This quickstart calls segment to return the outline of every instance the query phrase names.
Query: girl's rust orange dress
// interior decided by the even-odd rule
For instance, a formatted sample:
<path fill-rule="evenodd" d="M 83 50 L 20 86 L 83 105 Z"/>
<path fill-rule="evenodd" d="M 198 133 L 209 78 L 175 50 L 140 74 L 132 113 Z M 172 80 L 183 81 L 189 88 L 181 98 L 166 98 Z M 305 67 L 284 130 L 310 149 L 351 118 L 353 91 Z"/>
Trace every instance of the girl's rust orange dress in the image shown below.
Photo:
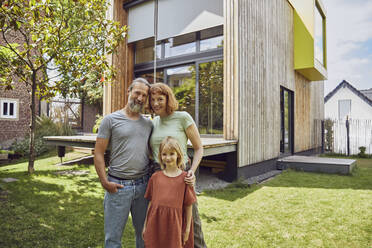
<path fill-rule="evenodd" d="M 193 188 L 185 184 L 184 179 L 187 173 L 183 171 L 178 177 L 169 177 L 164 174 L 163 171 L 158 171 L 152 175 L 148 183 L 147 189 L 145 194 L 145 198 L 152 202 L 148 211 L 146 227 L 144 235 L 145 248 L 180 248 L 185 247 L 190 248 L 194 248 L 193 235 L 193 223 L 191 223 L 190 233 L 188 241 L 185 246 L 182 246 L 182 238 L 183 230 L 185 230 L 186 220 L 184 214 L 184 207 L 193 204 L 196 200 L 196 196 Z"/>

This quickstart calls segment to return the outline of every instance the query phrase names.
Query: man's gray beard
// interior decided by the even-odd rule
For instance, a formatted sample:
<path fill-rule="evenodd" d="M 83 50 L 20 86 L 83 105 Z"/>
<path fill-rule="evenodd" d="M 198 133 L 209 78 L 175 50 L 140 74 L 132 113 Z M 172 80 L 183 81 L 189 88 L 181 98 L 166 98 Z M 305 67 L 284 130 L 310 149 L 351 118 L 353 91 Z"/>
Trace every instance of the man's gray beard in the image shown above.
<path fill-rule="evenodd" d="M 132 112 L 138 113 L 142 113 L 143 111 L 144 105 L 142 104 L 143 105 L 135 103 L 135 101 L 134 100 L 130 100 L 129 103 L 129 107 Z"/>

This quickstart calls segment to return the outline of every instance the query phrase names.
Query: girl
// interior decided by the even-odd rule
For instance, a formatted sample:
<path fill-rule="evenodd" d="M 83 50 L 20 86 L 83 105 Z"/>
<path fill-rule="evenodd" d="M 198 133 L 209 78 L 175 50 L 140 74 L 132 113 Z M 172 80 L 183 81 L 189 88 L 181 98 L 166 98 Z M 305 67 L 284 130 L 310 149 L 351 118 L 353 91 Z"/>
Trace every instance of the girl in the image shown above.
<path fill-rule="evenodd" d="M 203 147 L 198 129 L 190 114 L 184 111 L 177 111 L 178 107 L 178 103 L 172 89 L 167 85 L 163 83 L 156 83 L 151 85 L 149 101 L 151 109 L 156 115 L 153 120 L 153 130 L 150 139 L 150 144 L 153 157 L 157 163 L 160 163 L 158 158 L 159 146 L 166 136 L 171 136 L 177 140 L 180 146 L 184 156 L 184 162 L 186 163 L 187 177 L 185 177 L 185 183 L 191 185 L 195 183 L 195 174 L 203 155 Z M 194 236 L 194 244 L 195 248 L 207 248 L 204 238 L 202 228 L 202 224 L 199 215 L 197 203 L 194 203 L 192 207 L 193 228 Z M 194 152 L 192 162 L 187 155 L 187 143 L 190 140 Z"/>
<path fill-rule="evenodd" d="M 194 248 L 193 239 L 192 216 L 192 205 L 196 200 L 196 196 L 192 187 L 184 183 L 184 179 L 187 173 L 183 171 L 184 167 L 183 155 L 179 144 L 176 139 L 168 136 L 161 143 L 159 149 L 159 160 L 162 170 L 154 173 L 150 179 L 148 185 L 145 195 L 145 198 L 149 200 L 149 205 L 143 231 L 143 236 L 146 248 L 176 248 L 187 247 Z"/>

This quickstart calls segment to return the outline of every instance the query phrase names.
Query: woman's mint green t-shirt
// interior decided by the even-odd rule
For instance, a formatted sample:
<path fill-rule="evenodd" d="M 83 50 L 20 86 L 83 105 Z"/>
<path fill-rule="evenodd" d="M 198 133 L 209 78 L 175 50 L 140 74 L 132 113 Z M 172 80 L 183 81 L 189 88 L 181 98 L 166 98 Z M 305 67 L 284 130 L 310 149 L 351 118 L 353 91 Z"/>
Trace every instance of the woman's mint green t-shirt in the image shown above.
<path fill-rule="evenodd" d="M 174 113 L 166 117 L 161 118 L 157 115 L 153 120 L 153 131 L 151 135 L 150 141 L 150 145 L 152 150 L 153 157 L 155 161 L 159 162 L 158 153 L 159 155 L 159 147 L 161 143 L 165 137 L 170 136 L 178 140 L 179 143 L 184 154 L 184 163 L 187 163 L 188 159 L 187 152 L 187 143 L 188 139 L 186 133 L 186 129 L 191 125 L 195 123 L 190 114 L 186 112 L 182 111 L 175 111 Z"/>

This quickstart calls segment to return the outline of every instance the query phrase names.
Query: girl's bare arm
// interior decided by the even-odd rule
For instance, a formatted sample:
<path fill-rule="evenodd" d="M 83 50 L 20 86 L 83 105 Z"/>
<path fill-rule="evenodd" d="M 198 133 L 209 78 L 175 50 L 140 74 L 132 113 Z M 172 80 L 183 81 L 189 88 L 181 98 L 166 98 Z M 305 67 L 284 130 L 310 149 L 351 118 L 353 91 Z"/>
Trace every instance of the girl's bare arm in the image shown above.
<path fill-rule="evenodd" d="M 192 213 L 192 205 L 188 205 L 190 206 L 185 207 L 186 225 L 186 228 L 183 234 L 182 241 L 184 246 L 188 240 L 190 232 L 191 227 Z"/>
<path fill-rule="evenodd" d="M 147 212 L 146 211 L 146 216 L 143 228 L 142 237 L 143 238 L 145 237 L 143 237 L 146 230 L 147 220 L 148 212 L 151 205 L 151 200 L 148 205 Z"/>

